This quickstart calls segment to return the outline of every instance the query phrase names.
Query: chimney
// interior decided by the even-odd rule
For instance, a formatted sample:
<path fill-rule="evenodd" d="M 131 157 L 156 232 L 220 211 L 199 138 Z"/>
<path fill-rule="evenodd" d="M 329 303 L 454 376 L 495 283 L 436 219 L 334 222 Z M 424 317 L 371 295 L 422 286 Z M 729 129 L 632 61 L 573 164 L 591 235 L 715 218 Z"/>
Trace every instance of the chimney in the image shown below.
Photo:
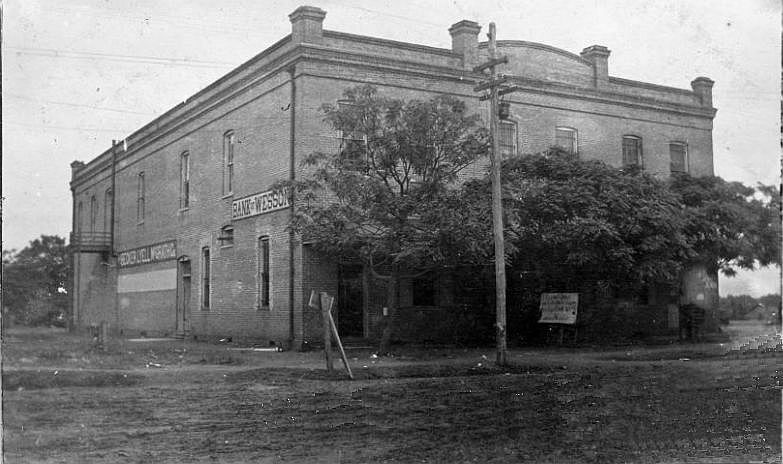
<path fill-rule="evenodd" d="M 86 166 L 84 162 L 80 161 L 74 161 L 70 164 L 72 171 L 72 179 L 74 179 L 78 172 L 81 170 Z"/>
<path fill-rule="evenodd" d="M 322 27 L 323 21 L 326 15 L 326 11 L 316 7 L 308 6 L 300 6 L 293 12 L 289 16 L 292 26 L 292 41 L 295 43 L 304 43 L 319 44 L 323 42 Z"/>
<path fill-rule="evenodd" d="M 599 45 L 593 45 L 584 49 L 580 54 L 582 58 L 592 63 L 594 72 L 594 84 L 596 88 L 605 88 L 608 83 L 608 58 L 610 54 L 610 51 L 607 47 Z"/>
<path fill-rule="evenodd" d="M 481 29 L 480 25 L 473 21 L 463 20 L 456 23 L 449 28 L 449 32 L 452 38 L 452 51 L 456 54 L 461 55 L 464 69 L 470 70 L 478 64 L 478 35 Z"/>
<path fill-rule="evenodd" d="M 714 81 L 706 77 L 698 77 L 691 82 L 691 85 L 693 91 L 700 100 L 702 106 L 712 108 L 713 104 L 712 99 L 712 88 L 714 84 Z"/>

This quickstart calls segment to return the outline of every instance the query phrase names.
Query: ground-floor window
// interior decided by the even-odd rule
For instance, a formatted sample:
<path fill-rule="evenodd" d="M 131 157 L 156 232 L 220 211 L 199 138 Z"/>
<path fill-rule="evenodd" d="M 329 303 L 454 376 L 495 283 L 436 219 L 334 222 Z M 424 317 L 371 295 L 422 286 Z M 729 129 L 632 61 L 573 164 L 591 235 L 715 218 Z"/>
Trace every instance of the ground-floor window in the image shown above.
<path fill-rule="evenodd" d="M 210 307 L 210 275 L 211 271 L 210 267 L 210 250 L 207 246 L 202 249 L 202 309 L 207 311 Z"/>
<path fill-rule="evenodd" d="M 258 285 L 257 298 L 258 298 L 257 305 L 259 309 L 269 309 L 270 303 L 270 258 L 269 237 L 260 237 L 258 241 L 257 255 L 257 281 Z"/>

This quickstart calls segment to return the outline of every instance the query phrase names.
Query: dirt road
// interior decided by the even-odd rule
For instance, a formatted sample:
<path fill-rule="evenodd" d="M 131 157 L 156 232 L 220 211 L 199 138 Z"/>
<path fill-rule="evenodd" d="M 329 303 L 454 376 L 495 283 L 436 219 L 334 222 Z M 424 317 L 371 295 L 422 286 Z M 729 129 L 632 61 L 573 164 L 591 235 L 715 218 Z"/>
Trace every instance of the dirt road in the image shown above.
<path fill-rule="evenodd" d="M 320 366 L 319 353 L 285 353 L 264 358 L 245 354 L 221 365 L 198 361 L 225 360 L 226 347 L 191 345 L 189 355 L 166 348 L 148 348 L 127 356 L 127 344 L 110 354 L 78 353 L 79 341 L 60 335 L 50 339 L 72 350 L 65 361 L 52 355 L 40 358 L 22 335 L 4 371 L 4 434 L 6 462 L 330 462 L 533 462 L 537 463 L 626 462 L 739 462 L 780 460 L 781 391 L 783 368 L 779 354 L 734 358 L 714 354 L 715 347 L 646 349 L 638 348 L 615 351 L 531 350 L 513 351 L 512 368 L 498 369 L 489 364 L 490 350 L 434 350 L 381 361 L 359 352 L 351 360 L 358 379 L 350 382 L 341 375 L 330 377 Z M 100 364 L 99 360 L 124 358 L 119 369 Z M 151 354 L 160 362 L 161 368 L 145 367 Z M 34 362 L 20 362 L 22 351 Z M 83 361 L 70 363 L 72 353 Z"/>

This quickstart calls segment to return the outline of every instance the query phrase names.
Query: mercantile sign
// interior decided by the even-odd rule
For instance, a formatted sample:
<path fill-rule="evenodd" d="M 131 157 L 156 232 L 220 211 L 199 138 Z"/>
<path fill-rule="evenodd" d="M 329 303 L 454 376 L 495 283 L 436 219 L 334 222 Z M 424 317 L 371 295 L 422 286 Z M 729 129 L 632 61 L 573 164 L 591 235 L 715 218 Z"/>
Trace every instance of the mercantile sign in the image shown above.
<path fill-rule="evenodd" d="M 164 242 L 145 246 L 124 251 L 119 253 L 118 258 L 119 267 L 122 268 L 176 259 L 177 257 L 175 240 L 172 240 Z"/>
<path fill-rule="evenodd" d="M 270 190 L 238 199 L 232 202 L 232 220 L 242 219 L 290 207 L 290 189 L 286 187 L 281 189 Z"/>

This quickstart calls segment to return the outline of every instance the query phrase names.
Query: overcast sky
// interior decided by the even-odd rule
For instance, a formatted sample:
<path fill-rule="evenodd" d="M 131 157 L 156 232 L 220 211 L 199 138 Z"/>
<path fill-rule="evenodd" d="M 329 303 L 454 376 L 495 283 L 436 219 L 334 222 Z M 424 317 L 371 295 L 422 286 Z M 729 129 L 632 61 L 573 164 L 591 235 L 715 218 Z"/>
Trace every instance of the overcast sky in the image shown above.
<path fill-rule="evenodd" d="M 3 5 L 2 75 L 3 95 L 3 249 L 20 248 L 41 234 L 68 235 L 71 226 L 70 161 L 89 161 L 111 145 L 111 139 L 121 139 L 291 32 L 288 16 L 303 1 L 219 0 L 4 0 Z M 751 185 L 779 183 L 781 0 L 554 0 L 518 1 L 480 0 L 390 1 L 308 1 L 327 11 L 324 28 L 450 49 L 449 26 L 462 19 L 474 20 L 483 26 L 482 41 L 490 20 L 497 24 L 498 40 L 513 39 L 544 43 L 576 53 L 595 43 L 611 49 L 609 75 L 687 89 L 697 75 L 714 79 L 714 104 L 718 109 L 713 132 L 716 175 Z M 762 294 L 777 291 L 779 278 L 776 269 L 721 280 L 721 293 Z"/>

